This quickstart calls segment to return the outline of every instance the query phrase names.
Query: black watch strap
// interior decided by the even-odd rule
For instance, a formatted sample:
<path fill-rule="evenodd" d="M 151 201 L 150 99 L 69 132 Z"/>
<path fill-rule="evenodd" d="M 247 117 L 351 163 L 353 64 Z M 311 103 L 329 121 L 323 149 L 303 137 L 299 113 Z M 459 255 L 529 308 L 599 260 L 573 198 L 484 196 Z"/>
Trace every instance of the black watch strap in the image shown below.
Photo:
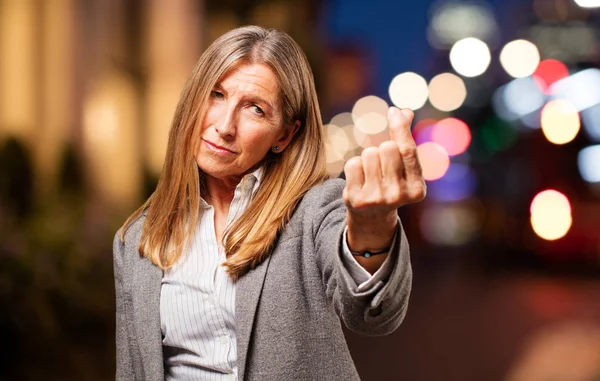
<path fill-rule="evenodd" d="M 379 251 L 366 251 L 362 252 L 352 251 L 351 252 L 353 256 L 361 256 L 367 258 L 372 257 L 370 256 L 377 255 L 387 253 L 389 252 L 389 248 Z"/>

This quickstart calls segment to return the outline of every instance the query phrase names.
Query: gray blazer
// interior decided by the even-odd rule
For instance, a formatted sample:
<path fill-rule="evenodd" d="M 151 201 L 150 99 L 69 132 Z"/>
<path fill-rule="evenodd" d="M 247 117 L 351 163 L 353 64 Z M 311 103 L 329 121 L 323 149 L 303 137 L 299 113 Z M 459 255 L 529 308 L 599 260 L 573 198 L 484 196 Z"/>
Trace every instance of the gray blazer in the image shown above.
<path fill-rule="evenodd" d="M 368 335 L 384 335 L 393 332 L 400 324 L 406 312 L 412 281 L 408 242 L 400 226 L 391 250 L 391 274 L 385 282 L 381 281 L 369 290 L 357 292 L 357 285 L 342 264 L 340 254 L 346 211 L 341 195 L 345 184 L 344 180 L 332 179 L 314 188 L 305 195 L 279 238 L 271 255 L 261 264 L 239 279 L 236 284 L 236 314 L 237 348 L 239 380 L 279 381 L 284 380 L 360 380 L 343 335 L 340 320 L 352 331 Z M 164 380 L 162 342 L 159 307 L 162 271 L 148 260 L 140 257 L 137 250 L 144 221 L 142 216 L 126 233 L 124 243 L 120 241 L 118 232 L 114 242 L 114 266 L 116 293 L 116 332 L 117 380 Z"/>

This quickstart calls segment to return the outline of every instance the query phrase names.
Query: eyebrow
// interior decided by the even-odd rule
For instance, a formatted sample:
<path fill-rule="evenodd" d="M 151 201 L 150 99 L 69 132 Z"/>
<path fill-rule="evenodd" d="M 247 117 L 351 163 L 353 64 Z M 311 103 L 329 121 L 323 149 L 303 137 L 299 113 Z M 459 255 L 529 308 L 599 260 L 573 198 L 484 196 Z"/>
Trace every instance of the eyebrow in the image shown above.
<path fill-rule="evenodd" d="M 271 108 L 272 110 L 276 110 L 276 106 L 275 102 L 267 99 L 256 93 L 249 93 L 244 96 L 244 99 L 248 100 L 249 102 L 256 103 L 260 103 L 265 104 Z M 216 83 L 214 87 L 214 88 L 224 92 L 227 93 L 227 92 L 221 84 L 222 83 Z"/>

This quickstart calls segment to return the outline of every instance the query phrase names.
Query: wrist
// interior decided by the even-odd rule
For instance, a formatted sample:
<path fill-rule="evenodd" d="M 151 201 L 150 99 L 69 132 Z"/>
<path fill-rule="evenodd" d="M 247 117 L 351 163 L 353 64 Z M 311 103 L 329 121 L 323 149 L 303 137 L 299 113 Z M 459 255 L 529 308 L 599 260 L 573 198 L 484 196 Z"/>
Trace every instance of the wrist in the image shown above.
<path fill-rule="evenodd" d="M 398 220 L 395 209 L 394 212 L 386 216 L 370 217 L 354 215 L 348 211 L 347 216 L 347 223 L 348 227 L 347 234 L 347 241 L 349 249 L 353 254 L 368 257 L 378 254 L 386 253 L 390 247 L 397 228 Z M 362 255 L 359 253 L 366 253 L 367 251 L 371 255 Z"/>

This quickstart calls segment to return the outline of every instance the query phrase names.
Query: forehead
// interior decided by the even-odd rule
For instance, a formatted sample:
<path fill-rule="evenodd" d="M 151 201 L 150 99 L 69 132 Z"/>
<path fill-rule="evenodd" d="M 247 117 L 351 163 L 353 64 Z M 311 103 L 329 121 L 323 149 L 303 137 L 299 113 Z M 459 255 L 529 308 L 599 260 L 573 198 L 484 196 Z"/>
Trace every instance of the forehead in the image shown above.
<path fill-rule="evenodd" d="M 271 68 L 265 64 L 255 63 L 241 63 L 236 65 L 220 78 L 218 83 L 227 90 L 242 90 L 257 93 L 264 97 L 275 101 L 279 95 L 279 85 L 277 77 Z"/>

